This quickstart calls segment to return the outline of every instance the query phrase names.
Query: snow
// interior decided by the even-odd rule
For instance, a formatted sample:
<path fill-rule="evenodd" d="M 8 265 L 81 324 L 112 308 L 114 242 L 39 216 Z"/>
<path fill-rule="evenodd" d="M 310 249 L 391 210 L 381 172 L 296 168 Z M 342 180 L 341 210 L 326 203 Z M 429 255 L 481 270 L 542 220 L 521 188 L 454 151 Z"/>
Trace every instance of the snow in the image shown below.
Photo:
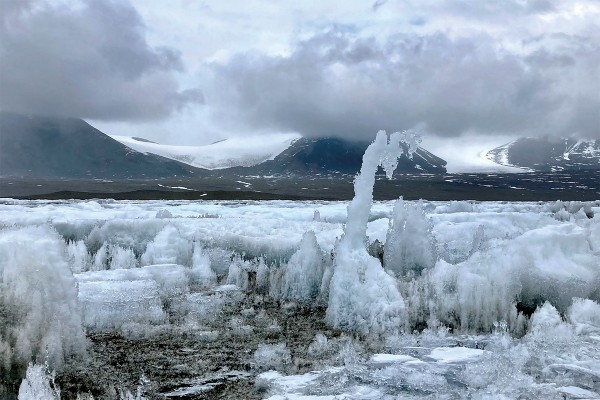
<path fill-rule="evenodd" d="M 195 190 L 182 186 L 170 186 L 159 184 L 157 185 L 160 187 L 162 187 L 171 189 L 188 190 Z"/>
<path fill-rule="evenodd" d="M 219 372 L 190 381 L 186 386 L 161 394 L 167 399 L 171 399 L 192 398 L 197 395 L 201 395 L 211 391 L 221 385 L 223 381 L 234 381 L 249 376 L 249 373 L 238 371 L 225 371 L 223 372 Z"/>
<path fill-rule="evenodd" d="M 596 148 L 596 143 L 593 141 L 586 141 L 580 139 L 574 143 L 571 147 L 567 147 L 563 155 L 563 160 L 569 160 L 573 154 L 578 155 L 582 155 L 586 156 L 590 158 L 598 157 L 600 150 Z M 565 139 L 565 145 L 567 142 Z"/>
<path fill-rule="evenodd" d="M 274 158 L 289 147 L 294 142 L 301 136 L 294 134 L 272 134 L 267 136 L 246 136 L 227 139 L 212 144 L 200 146 L 169 145 L 137 140 L 132 137 L 112 135 L 109 136 L 133 150 L 143 153 L 149 153 L 172 159 L 195 167 L 209 169 L 219 169 L 238 166 L 252 166 Z M 179 189 L 188 189 L 184 186 Z"/>
<path fill-rule="evenodd" d="M 446 168 L 448 173 L 490 173 L 494 172 L 505 173 L 520 173 L 527 172 L 527 169 L 510 166 L 507 157 L 508 149 L 505 149 L 498 162 L 495 161 L 488 156 L 488 150 L 499 147 L 513 138 L 502 136 L 496 137 L 492 136 L 484 140 L 480 137 L 475 140 L 471 137 L 461 137 L 443 138 L 425 135 L 422 146 L 447 162 Z"/>

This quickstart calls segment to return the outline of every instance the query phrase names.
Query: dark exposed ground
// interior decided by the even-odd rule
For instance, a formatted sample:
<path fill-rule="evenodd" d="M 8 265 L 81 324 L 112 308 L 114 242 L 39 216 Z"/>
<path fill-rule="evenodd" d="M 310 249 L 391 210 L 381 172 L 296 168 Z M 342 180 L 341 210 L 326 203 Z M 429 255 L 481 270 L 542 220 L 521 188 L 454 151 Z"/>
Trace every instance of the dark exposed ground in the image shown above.
<path fill-rule="evenodd" d="M 353 196 L 353 176 L 348 175 L 326 176 L 308 176 L 268 177 L 219 175 L 215 172 L 214 176 L 199 178 L 181 178 L 134 180 L 28 180 L 16 178 L 0 178 L 0 197 L 35 199 L 79 199 L 104 198 L 142 200 L 150 199 L 215 200 L 268 200 L 279 199 L 302 200 L 350 200 Z M 392 181 L 380 176 L 374 190 L 375 200 L 391 200 L 403 195 L 405 199 L 502 201 L 536 201 L 569 200 L 587 201 L 600 199 L 600 173 L 596 171 L 580 172 L 501 174 L 404 175 Z"/>
<path fill-rule="evenodd" d="M 57 376 L 56 382 L 60 386 L 62 399 L 75 399 L 78 392 L 92 394 L 95 399 L 111 399 L 121 389 L 126 389 L 135 394 L 138 386 L 145 399 L 260 399 L 263 393 L 255 385 L 255 376 L 264 370 L 253 363 L 253 355 L 259 345 L 285 343 L 291 354 L 291 362 L 276 368 L 283 372 L 304 372 L 319 367 L 318 361 L 308 354 L 308 349 L 316 334 L 320 332 L 329 338 L 339 337 L 341 333 L 326 326 L 324 322 L 324 308 L 303 306 L 281 307 L 278 302 L 258 296 L 248 295 L 242 301 L 234 300 L 226 304 L 214 319 L 205 321 L 200 329 L 187 329 L 177 328 L 147 339 L 128 339 L 116 333 L 90 334 L 90 355 L 86 361 L 72 363 Z M 231 326 L 231 318 L 240 318 L 241 326 Z M 217 332 L 214 338 L 207 338 L 205 332 Z M 209 387 L 205 392 L 194 388 L 199 385 Z M 278 329 L 273 329 L 273 321 L 277 321 Z M 232 292 L 230 296 L 240 296 L 239 292 Z"/>

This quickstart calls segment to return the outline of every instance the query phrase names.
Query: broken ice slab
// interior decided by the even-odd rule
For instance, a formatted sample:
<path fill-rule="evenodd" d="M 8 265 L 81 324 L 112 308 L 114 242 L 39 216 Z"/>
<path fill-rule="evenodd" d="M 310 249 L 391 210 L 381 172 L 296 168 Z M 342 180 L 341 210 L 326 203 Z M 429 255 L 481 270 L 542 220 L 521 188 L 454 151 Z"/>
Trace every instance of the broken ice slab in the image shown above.
<path fill-rule="evenodd" d="M 123 269 L 88 272 L 75 275 L 79 285 L 79 300 L 81 304 L 84 325 L 91 329 L 102 331 L 118 329 L 124 324 L 131 323 L 150 324 L 154 325 L 167 323 L 167 316 L 164 310 L 163 299 L 188 292 L 189 268 L 174 264 L 165 264 L 129 269 Z"/>
<path fill-rule="evenodd" d="M 556 388 L 559 393 L 563 394 L 564 398 L 571 399 L 589 399 L 587 400 L 596 399 L 600 399 L 600 395 L 598 393 L 578 387 L 574 386 L 564 386 Z"/>
<path fill-rule="evenodd" d="M 439 347 L 432 350 L 428 357 L 440 363 L 457 363 L 473 361 L 488 352 L 485 350 L 462 347 Z"/>
<path fill-rule="evenodd" d="M 385 354 L 374 354 L 370 360 L 371 364 L 372 364 L 378 368 L 383 368 L 394 364 L 407 363 L 424 363 L 417 358 L 407 355 Z"/>

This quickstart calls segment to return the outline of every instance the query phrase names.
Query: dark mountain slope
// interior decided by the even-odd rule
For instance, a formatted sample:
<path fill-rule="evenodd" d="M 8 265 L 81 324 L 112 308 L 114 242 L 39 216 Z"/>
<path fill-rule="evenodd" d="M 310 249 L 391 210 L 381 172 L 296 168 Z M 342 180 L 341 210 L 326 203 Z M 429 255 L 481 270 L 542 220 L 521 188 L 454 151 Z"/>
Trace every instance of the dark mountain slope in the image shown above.
<path fill-rule="evenodd" d="M 175 161 L 151 154 L 145 154 L 134 151 L 111 138 L 80 119 L 30 116 L 0 112 L 0 176 L 12 176 L 33 178 L 156 178 L 178 176 L 190 176 L 204 171 Z"/>
<path fill-rule="evenodd" d="M 335 138 L 312 139 L 302 138 L 296 141 L 287 149 L 272 160 L 266 161 L 253 167 L 243 168 L 232 168 L 237 172 L 254 173 L 266 175 L 289 174 L 300 175 L 323 174 L 355 174 L 360 170 L 363 155 L 369 143 L 363 142 L 352 142 Z M 403 155 L 399 161 L 397 173 L 446 173 L 445 161 L 422 148 L 418 148 L 411 159 Z"/>

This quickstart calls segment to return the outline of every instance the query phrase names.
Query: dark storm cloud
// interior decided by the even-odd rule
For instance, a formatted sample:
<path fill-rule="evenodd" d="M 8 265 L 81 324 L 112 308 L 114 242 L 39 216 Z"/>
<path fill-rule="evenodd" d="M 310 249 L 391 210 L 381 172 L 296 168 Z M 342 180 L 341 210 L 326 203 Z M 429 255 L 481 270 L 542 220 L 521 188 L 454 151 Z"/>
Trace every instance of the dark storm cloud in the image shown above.
<path fill-rule="evenodd" d="M 255 53 L 238 55 L 228 62 L 212 65 L 222 89 L 215 100 L 221 104 L 219 117 L 224 121 L 240 121 L 256 128 L 298 132 L 310 136 L 343 136 L 359 138 L 381 129 L 396 130 L 419 126 L 436 135 L 456 136 L 467 132 L 485 134 L 600 136 L 600 103 L 598 61 L 600 50 L 598 44 L 579 38 L 540 38 L 519 54 L 499 49 L 493 37 L 482 35 L 454 40 L 441 33 L 427 36 L 397 35 L 380 42 L 333 31 L 301 42 L 289 56 L 270 56 Z"/>
<path fill-rule="evenodd" d="M 136 10 L 125 1 L 101 1 L 87 0 L 62 4 L 35 1 L 7 0 L 0 7 L 0 109 L 35 114 L 58 115 L 110 120 L 141 120 L 162 118 L 192 102 L 201 102 L 205 99 L 197 89 L 180 91 L 173 74 L 183 70 L 181 56 L 177 50 L 165 47 L 150 47 L 145 38 L 145 27 Z"/>

